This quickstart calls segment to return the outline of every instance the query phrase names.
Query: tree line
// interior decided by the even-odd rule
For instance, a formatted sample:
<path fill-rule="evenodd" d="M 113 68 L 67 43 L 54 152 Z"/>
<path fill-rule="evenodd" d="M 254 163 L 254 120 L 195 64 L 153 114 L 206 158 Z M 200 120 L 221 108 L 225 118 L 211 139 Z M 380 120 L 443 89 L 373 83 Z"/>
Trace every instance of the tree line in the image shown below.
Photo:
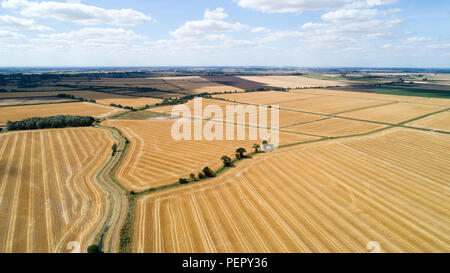
<path fill-rule="evenodd" d="M 82 116 L 60 115 L 55 116 L 43 117 L 34 117 L 25 119 L 18 121 L 7 121 L 7 130 L 11 131 L 14 130 L 29 130 L 51 128 L 79 127 L 84 127 L 93 125 L 96 119 L 90 116 Z"/>

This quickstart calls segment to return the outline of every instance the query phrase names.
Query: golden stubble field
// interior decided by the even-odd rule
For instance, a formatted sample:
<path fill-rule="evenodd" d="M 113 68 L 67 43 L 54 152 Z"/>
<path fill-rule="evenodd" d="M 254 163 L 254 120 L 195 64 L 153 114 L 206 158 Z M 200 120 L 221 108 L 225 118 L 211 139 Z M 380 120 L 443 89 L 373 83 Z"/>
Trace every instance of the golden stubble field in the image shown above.
<path fill-rule="evenodd" d="M 241 163 L 237 168 L 222 176 L 208 182 L 191 185 L 141 197 L 137 202 L 133 244 L 133 251 L 138 252 L 368 252 L 368 244 L 379 244 L 382 252 L 448 252 L 450 243 L 448 222 L 450 218 L 446 204 L 450 202 L 448 191 L 450 171 L 450 138 L 446 135 L 402 129 L 393 129 L 375 135 L 304 145 L 282 150 Z"/>
<path fill-rule="evenodd" d="M 243 147 L 249 152 L 253 151 L 253 144 L 262 143 L 262 139 L 248 140 L 249 132 L 249 127 L 244 127 L 247 136 L 246 140 L 176 140 L 172 138 L 171 130 L 174 120 L 107 120 L 102 123 L 103 125 L 115 127 L 121 130 L 130 141 L 129 149 L 122 163 L 116 173 L 118 180 L 128 189 L 138 192 L 153 187 L 160 186 L 177 182 L 180 177 L 188 178 L 190 173 L 198 174 L 206 165 L 215 170 L 224 164 L 220 159 L 222 155 L 227 155 L 234 159 L 236 149 Z M 279 132 L 280 145 L 297 143 L 317 139 L 316 137 L 292 133 Z M 216 122 L 216 126 L 221 126 L 225 135 L 226 127 L 222 122 Z M 234 135 L 240 126 L 234 125 Z"/>
<path fill-rule="evenodd" d="M 339 86 L 343 86 L 347 85 L 344 81 L 337 81 L 318 79 L 300 76 L 241 76 L 241 78 L 252 81 L 263 83 L 269 86 L 272 86 L 284 88 L 301 88 L 322 87 Z"/>
<path fill-rule="evenodd" d="M 82 115 L 97 117 L 99 118 L 108 116 L 124 110 L 103 105 L 83 102 L 75 102 L 73 103 L 43 104 L 43 105 L 14 106 L 8 107 L 0 107 L 0 124 L 5 124 L 9 121 L 16 121 L 37 116 L 42 117 L 58 115 L 77 115 L 84 116 Z"/>
<path fill-rule="evenodd" d="M 65 129 L 55 129 L 4 133 L 0 135 L 0 252 L 69 252 L 76 249 L 78 242 L 82 253 L 92 243 L 94 238 L 98 233 L 105 216 L 107 202 L 104 192 L 96 180 L 96 175 L 110 156 L 111 146 L 113 142 L 106 131 L 93 128 L 69 128 Z"/>

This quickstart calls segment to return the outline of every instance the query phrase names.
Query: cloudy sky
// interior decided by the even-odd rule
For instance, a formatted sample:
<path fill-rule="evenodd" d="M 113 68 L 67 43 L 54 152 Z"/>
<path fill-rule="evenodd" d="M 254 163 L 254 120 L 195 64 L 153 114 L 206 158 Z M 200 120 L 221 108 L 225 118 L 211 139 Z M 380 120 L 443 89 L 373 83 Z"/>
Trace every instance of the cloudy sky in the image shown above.
<path fill-rule="evenodd" d="M 209 65 L 226 66 L 230 65 L 281 66 L 363 66 L 386 67 L 450 67 L 450 1 L 446 0 L 214 0 L 96 0 L 41 1 L 37 0 L 0 0 L 0 66 L 164 66 L 179 65 L 196 66 Z"/>

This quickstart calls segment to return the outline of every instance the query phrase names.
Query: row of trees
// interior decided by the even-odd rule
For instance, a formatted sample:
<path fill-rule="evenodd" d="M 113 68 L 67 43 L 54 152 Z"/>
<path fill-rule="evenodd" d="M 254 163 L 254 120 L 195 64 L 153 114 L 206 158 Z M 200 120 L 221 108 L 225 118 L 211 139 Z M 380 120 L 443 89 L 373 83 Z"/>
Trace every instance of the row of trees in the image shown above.
<path fill-rule="evenodd" d="M 179 178 L 179 183 L 182 184 L 186 184 L 190 182 L 198 181 L 206 178 L 215 177 L 216 175 L 209 167 L 205 167 L 202 172 L 200 172 L 197 176 L 193 173 L 190 174 L 190 178 L 189 179 L 185 178 Z M 250 157 L 250 156 L 246 154 L 247 152 L 245 148 L 239 147 L 241 148 L 236 149 L 236 153 L 235 156 L 237 160 L 238 160 Z M 224 167 L 232 167 L 233 165 L 233 161 L 229 156 L 225 155 L 224 154 L 221 158 L 224 164 Z M 255 150 L 255 154 L 260 152 L 260 147 L 262 147 L 258 144 L 253 144 L 253 149 Z"/>
<path fill-rule="evenodd" d="M 10 121 L 7 122 L 7 129 L 11 131 L 12 130 L 29 130 L 49 128 L 54 128 L 77 127 L 82 127 L 91 126 L 97 120 L 90 116 L 80 116 L 60 115 L 55 116 L 45 117 L 34 117 L 14 122 Z"/>
<path fill-rule="evenodd" d="M 71 94 L 70 94 L 61 93 L 57 95 L 58 97 L 63 98 L 68 98 L 81 101 L 82 102 L 87 102 L 96 103 L 96 100 L 94 99 L 87 99 L 80 97 L 78 98 Z"/>
<path fill-rule="evenodd" d="M 196 178 L 195 174 L 191 173 L 190 175 L 190 179 L 182 178 L 179 179 L 179 183 L 182 184 L 186 184 L 190 182 L 197 181 L 207 178 L 214 177 L 216 176 L 213 170 L 206 166 L 206 167 L 203 168 L 202 172 L 199 173 Z"/>
<path fill-rule="evenodd" d="M 155 104 L 158 106 L 163 105 L 171 105 L 182 104 L 188 102 L 188 101 L 193 99 L 196 97 L 211 98 L 211 94 L 207 93 L 199 93 L 201 94 L 184 95 L 186 96 L 172 98 L 170 97 L 162 99 L 164 100 L 160 103 Z"/>
<path fill-rule="evenodd" d="M 120 104 L 111 103 L 110 106 L 121 108 L 133 111 L 137 111 L 137 109 L 133 108 L 135 107 L 129 106 L 123 106 Z"/>

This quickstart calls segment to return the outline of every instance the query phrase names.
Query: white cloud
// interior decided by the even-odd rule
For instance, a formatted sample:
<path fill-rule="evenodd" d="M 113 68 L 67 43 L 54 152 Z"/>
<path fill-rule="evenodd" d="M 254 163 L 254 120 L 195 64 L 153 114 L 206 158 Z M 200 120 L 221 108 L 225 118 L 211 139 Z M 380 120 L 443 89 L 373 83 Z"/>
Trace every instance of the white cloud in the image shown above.
<path fill-rule="evenodd" d="M 26 37 L 23 35 L 12 31 L 4 30 L 0 30 L 0 39 L 10 40 L 11 39 L 20 39 Z"/>
<path fill-rule="evenodd" d="M 256 33 L 267 33 L 271 32 L 271 30 L 267 28 L 263 27 L 255 27 L 251 29 L 251 32 Z"/>
<path fill-rule="evenodd" d="M 403 41 L 406 43 L 419 43 L 428 42 L 432 40 L 424 37 L 419 37 L 415 36 L 417 37 L 410 37 Z"/>
<path fill-rule="evenodd" d="M 178 39 L 185 39 L 194 38 L 199 39 L 206 34 L 211 33 L 216 33 L 233 32 L 247 30 L 249 29 L 249 27 L 240 23 L 229 23 L 222 20 L 228 16 L 224 11 L 223 8 L 218 8 L 212 12 L 208 9 L 205 11 L 203 20 L 199 20 L 189 21 L 174 31 L 170 32 L 172 36 Z"/>
<path fill-rule="evenodd" d="M 268 13 L 296 13 L 308 10 L 333 9 L 351 7 L 358 8 L 394 4 L 398 0 L 365 0 L 367 1 L 357 0 L 275 0 L 234 0 L 240 7 L 247 8 L 257 10 Z"/>
<path fill-rule="evenodd" d="M 222 20 L 228 17 L 228 14 L 225 13 L 223 8 L 219 7 L 212 11 L 211 11 L 208 9 L 205 11 L 204 16 L 205 19 L 214 20 Z"/>
<path fill-rule="evenodd" d="M 52 29 L 49 27 L 36 24 L 33 19 L 28 19 L 20 18 L 8 15 L 3 15 L 5 16 L 0 16 L 0 28 L 4 29 L 20 31 L 47 31 Z"/>
<path fill-rule="evenodd" d="M 24 0 L 4 0 L 1 7 L 5 8 L 19 10 L 21 15 L 25 17 L 46 18 L 51 18 L 62 21 L 67 21 L 82 25 L 97 25 L 104 24 L 120 26 L 131 26 L 150 21 L 151 17 L 135 10 L 131 9 L 106 9 L 74 2 L 65 2 L 45 1 L 39 2 Z"/>
<path fill-rule="evenodd" d="M 131 30 L 127 30 L 120 28 L 84 28 L 82 29 L 63 33 L 43 34 L 38 35 L 38 38 L 31 39 L 31 43 L 37 46 L 44 46 L 49 45 L 57 47 L 72 47 L 81 48 L 86 47 L 99 49 L 104 48 L 109 48 L 113 47 L 120 48 L 125 48 L 131 44 L 140 41 L 145 41 L 145 37 L 137 34 Z"/>
<path fill-rule="evenodd" d="M 341 9 L 339 10 L 333 11 L 326 13 L 321 16 L 321 18 L 325 21 L 336 23 L 341 22 L 345 22 L 366 21 L 370 19 L 374 19 L 379 13 L 379 10 L 375 9 Z"/>

